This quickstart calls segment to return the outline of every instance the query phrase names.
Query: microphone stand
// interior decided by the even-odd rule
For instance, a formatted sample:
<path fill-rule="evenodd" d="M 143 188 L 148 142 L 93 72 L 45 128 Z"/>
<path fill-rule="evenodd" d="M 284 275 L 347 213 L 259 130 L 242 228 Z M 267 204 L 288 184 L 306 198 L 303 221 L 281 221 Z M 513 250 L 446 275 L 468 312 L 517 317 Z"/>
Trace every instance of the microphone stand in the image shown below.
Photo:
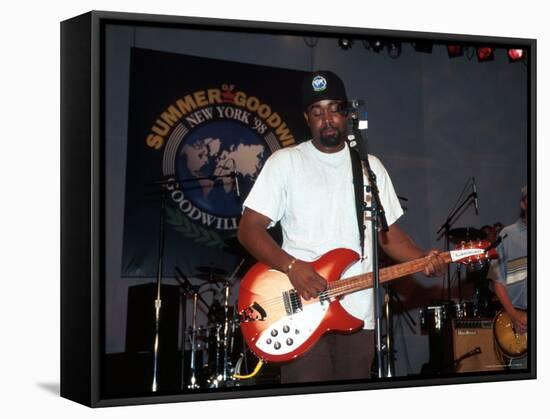
<path fill-rule="evenodd" d="M 438 236 L 444 229 L 445 241 L 445 246 L 447 251 L 451 250 L 450 249 L 450 244 L 449 235 L 450 229 L 456 220 L 453 221 L 453 219 L 462 209 L 466 204 L 470 204 L 472 198 L 473 200 L 476 196 L 475 192 L 473 192 L 468 195 L 458 207 L 449 215 L 445 221 L 441 226 L 436 233 Z M 447 288 L 448 286 L 447 295 L 447 300 L 451 301 L 451 275 L 450 271 L 451 267 L 450 264 L 447 264 Z"/>
<path fill-rule="evenodd" d="M 372 269 L 374 282 L 373 286 L 374 300 L 375 324 L 375 348 L 377 363 L 377 368 L 378 378 L 384 378 L 386 374 L 383 370 L 383 355 L 381 331 L 382 313 L 383 304 L 380 285 L 378 255 L 378 227 L 379 223 L 382 231 L 388 231 L 388 227 L 384 209 L 381 202 L 376 181 L 376 176 L 370 166 L 368 156 L 368 147 L 366 141 L 363 137 L 359 128 L 359 120 L 357 114 L 358 104 L 354 104 L 351 116 L 352 130 L 357 145 L 356 148 L 363 164 L 366 169 L 369 183 L 366 187 L 366 191 L 371 193 L 371 203 L 370 208 L 365 202 L 362 209 L 371 213 L 372 255 Z"/>
<path fill-rule="evenodd" d="M 407 310 L 398 294 L 388 285 L 385 288 L 391 300 L 395 301 L 399 307 L 402 313 L 404 313 L 412 325 L 412 327 L 416 328 L 416 323 L 410 314 Z"/>
<path fill-rule="evenodd" d="M 165 211 L 166 203 L 166 188 L 163 183 L 162 190 L 159 229 L 158 257 L 157 266 L 157 286 L 155 304 L 155 337 L 153 349 L 153 379 L 151 388 L 152 392 L 156 392 L 158 388 L 158 356 L 159 342 L 160 320 L 160 313 L 162 301 L 161 300 L 161 288 L 163 272 L 164 246 Z"/>

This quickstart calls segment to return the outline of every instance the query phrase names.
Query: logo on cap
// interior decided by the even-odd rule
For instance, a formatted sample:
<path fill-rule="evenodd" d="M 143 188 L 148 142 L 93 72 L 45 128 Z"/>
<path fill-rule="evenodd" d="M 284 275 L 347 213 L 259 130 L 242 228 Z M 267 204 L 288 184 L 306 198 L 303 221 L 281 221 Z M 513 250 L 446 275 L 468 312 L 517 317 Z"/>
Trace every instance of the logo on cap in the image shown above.
<path fill-rule="evenodd" d="M 312 86 L 314 91 L 317 92 L 323 91 L 325 90 L 327 86 L 327 82 L 325 78 L 323 76 L 317 75 L 312 81 Z"/>

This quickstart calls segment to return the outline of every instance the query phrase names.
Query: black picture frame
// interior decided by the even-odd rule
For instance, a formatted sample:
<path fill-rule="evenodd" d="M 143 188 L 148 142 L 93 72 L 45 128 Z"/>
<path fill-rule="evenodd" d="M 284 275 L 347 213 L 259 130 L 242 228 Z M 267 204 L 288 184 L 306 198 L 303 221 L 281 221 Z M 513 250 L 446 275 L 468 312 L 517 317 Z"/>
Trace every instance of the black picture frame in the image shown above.
<path fill-rule="evenodd" d="M 536 273 L 535 269 L 536 221 L 536 39 L 526 39 L 324 26 L 200 18 L 93 11 L 61 23 L 61 391 L 61 396 L 92 407 L 222 399 L 359 390 L 529 379 L 536 378 Z M 103 375 L 105 364 L 105 279 L 106 201 L 105 92 L 105 25 L 134 25 L 142 27 L 173 29 L 185 28 L 200 31 L 220 31 L 259 34 L 362 39 L 380 38 L 420 44 L 424 42 L 451 43 L 464 46 L 487 45 L 499 48 L 514 46 L 527 52 L 527 105 L 526 116 L 528 173 L 530 226 L 529 233 L 529 268 L 531 280 L 529 284 L 529 369 L 523 372 L 467 373 L 461 375 L 387 378 L 364 382 L 302 384 L 289 386 L 259 385 L 252 388 L 229 388 L 195 392 L 187 391 L 177 394 L 132 394 L 105 397 Z"/>

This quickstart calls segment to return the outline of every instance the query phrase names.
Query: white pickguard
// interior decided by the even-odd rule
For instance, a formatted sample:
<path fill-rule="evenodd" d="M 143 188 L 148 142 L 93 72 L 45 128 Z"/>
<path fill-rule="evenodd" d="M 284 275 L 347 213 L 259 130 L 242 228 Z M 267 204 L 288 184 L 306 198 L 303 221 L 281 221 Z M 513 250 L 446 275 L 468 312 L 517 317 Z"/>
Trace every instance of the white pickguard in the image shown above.
<path fill-rule="evenodd" d="M 295 350 L 303 344 L 314 332 L 320 324 L 329 306 L 328 302 L 323 303 L 317 302 L 318 303 L 307 304 L 303 306 L 303 311 L 280 319 L 265 330 L 259 336 L 256 345 L 261 351 L 271 355 L 285 355 Z"/>

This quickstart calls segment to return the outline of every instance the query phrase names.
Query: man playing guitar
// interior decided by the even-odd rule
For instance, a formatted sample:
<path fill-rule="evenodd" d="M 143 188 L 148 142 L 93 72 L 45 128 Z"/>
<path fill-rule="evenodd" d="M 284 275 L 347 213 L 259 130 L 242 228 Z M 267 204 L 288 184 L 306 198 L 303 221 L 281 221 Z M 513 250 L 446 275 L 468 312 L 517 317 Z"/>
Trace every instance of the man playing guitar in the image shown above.
<path fill-rule="evenodd" d="M 316 297 L 327 288 L 327 281 L 309 264 L 334 248 L 347 248 L 361 254 L 360 243 L 356 212 L 350 150 L 347 144 L 347 97 L 343 81 L 331 71 L 318 71 L 306 75 L 302 84 L 302 105 L 305 119 L 311 131 L 312 139 L 295 146 L 276 151 L 266 162 L 254 186 L 244 203 L 245 208 L 239 225 L 238 238 L 256 259 L 285 274 L 300 297 L 307 301 Z M 369 378 L 374 352 L 374 320 L 372 290 L 366 289 L 343 297 L 341 303 L 345 310 L 364 322 L 364 329 L 352 334 L 328 334 L 321 337 L 318 343 L 302 356 L 281 366 L 281 382 L 286 383 Z M 375 156 L 369 156 L 369 162 L 376 175 L 381 200 L 390 230 L 379 233 L 379 242 L 384 252 L 399 263 L 429 256 L 424 272 L 428 276 L 443 274 L 445 264 L 437 250 L 423 251 L 395 223 L 403 213 L 389 176 L 381 162 Z M 365 234 L 364 257 L 346 270 L 347 276 L 370 272 L 372 268 L 372 255 L 369 234 Z M 281 248 L 265 230 L 280 221 L 283 232 L 283 243 Z M 370 232 L 370 222 L 367 217 L 364 231 Z M 369 183 L 364 175 L 364 185 Z M 365 200 L 370 201 L 370 193 Z"/>

